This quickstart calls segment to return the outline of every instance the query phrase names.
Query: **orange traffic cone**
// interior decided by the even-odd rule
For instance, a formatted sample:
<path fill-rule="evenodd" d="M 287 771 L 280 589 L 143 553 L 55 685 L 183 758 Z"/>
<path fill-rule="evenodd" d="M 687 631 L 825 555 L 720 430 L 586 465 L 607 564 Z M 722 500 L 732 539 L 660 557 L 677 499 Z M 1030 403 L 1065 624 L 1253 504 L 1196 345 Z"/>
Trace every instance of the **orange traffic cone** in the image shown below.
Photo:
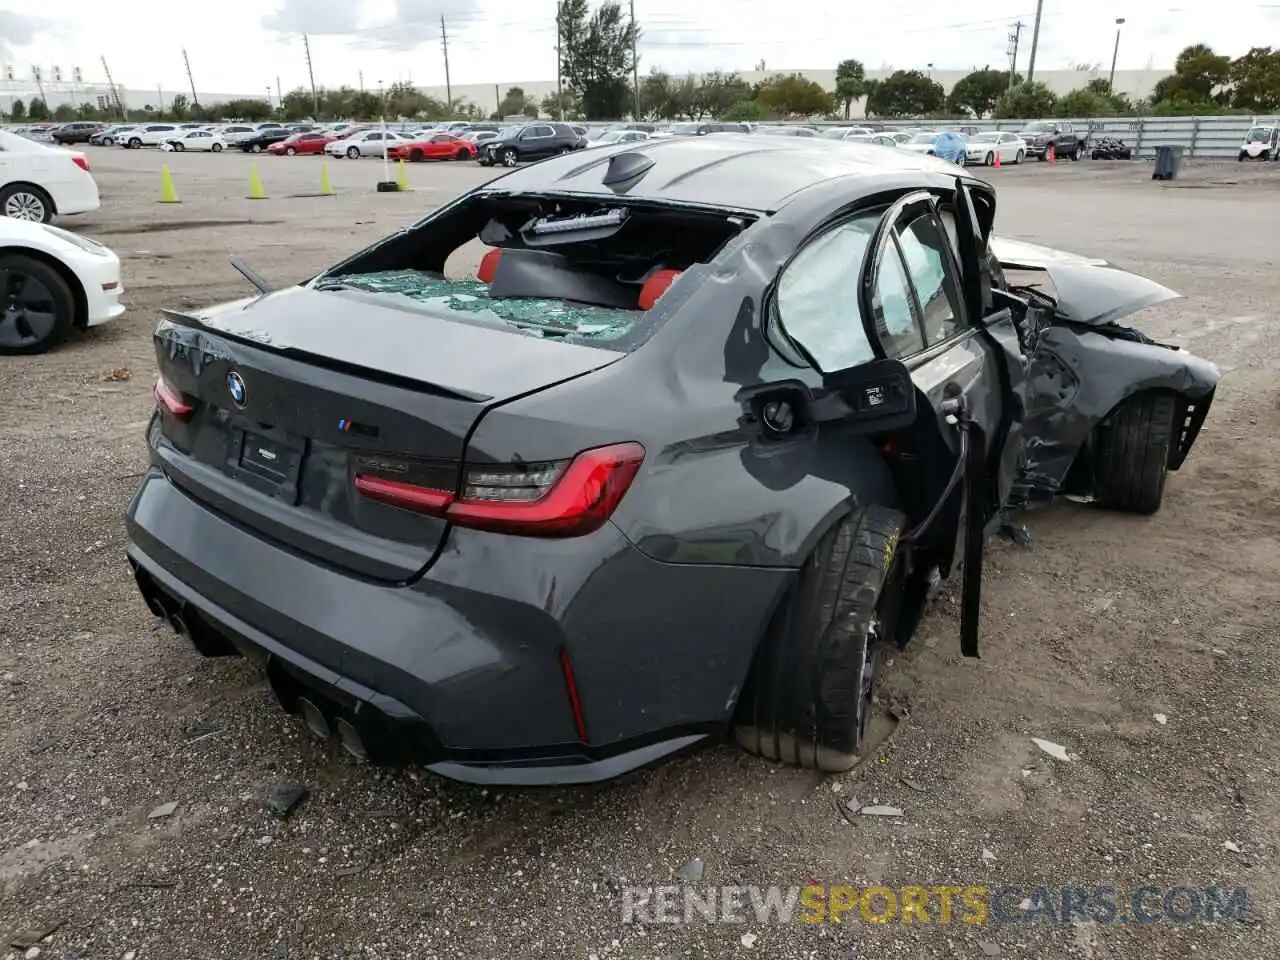
<path fill-rule="evenodd" d="M 993 165 L 996 169 L 1002 167 L 1000 152 L 998 148 L 994 152 L 994 160 Z"/>
<path fill-rule="evenodd" d="M 1047 147 L 1046 152 L 1046 159 L 1048 163 L 1056 163 L 1056 155 L 1054 146 L 1051 142 Z"/>

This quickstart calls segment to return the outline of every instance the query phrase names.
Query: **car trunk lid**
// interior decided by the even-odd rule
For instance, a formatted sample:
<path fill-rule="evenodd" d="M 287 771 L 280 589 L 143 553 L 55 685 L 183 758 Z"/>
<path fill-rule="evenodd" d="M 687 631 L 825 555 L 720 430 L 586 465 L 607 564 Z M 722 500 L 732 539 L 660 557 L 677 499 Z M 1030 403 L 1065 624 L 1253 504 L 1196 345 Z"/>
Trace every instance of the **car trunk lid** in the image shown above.
<path fill-rule="evenodd" d="M 168 313 L 157 329 L 155 343 L 161 377 L 181 415 L 162 414 L 157 452 L 171 479 L 199 499 L 266 538 L 335 566 L 375 579 L 404 582 L 427 568 L 444 539 L 448 525 L 438 518 L 404 511 L 355 494 L 355 473 L 373 473 L 440 490 L 455 490 L 464 462 L 492 462 L 485 452 L 466 445 L 473 426 L 488 408 L 601 368 L 622 356 L 617 352 L 491 329 L 378 302 L 376 297 L 294 288 L 193 313 Z"/>

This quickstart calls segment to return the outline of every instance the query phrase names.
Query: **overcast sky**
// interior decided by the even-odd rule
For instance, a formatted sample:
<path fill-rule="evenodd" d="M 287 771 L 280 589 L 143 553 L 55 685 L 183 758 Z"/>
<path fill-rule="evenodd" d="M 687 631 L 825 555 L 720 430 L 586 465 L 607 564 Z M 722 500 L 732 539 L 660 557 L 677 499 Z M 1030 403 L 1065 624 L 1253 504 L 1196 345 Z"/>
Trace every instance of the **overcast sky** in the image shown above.
<path fill-rule="evenodd" d="M 218 93 L 257 93 L 279 80 L 285 90 L 308 82 L 301 33 L 309 33 L 318 85 L 355 85 L 362 70 L 366 86 L 405 78 L 424 86 L 444 85 L 439 23 L 442 14 L 448 27 L 451 74 L 454 84 L 501 83 L 554 78 L 555 0 L 213 0 L 185 8 L 181 0 L 6 0 L 0 15 L 0 61 L 15 66 L 19 79 L 28 79 L 32 64 L 61 66 L 66 77 L 78 65 L 89 82 L 104 80 L 100 58 L 105 55 L 117 83 L 133 88 L 187 86 L 180 49 L 186 47 L 198 89 Z M 898 0 L 879 9 L 845 0 L 634 0 L 642 31 L 641 72 L 657 66 L 674 73 L 712 69 L 749 70 L 762 60 L 769 69 L 832 68 L 841 58 L 856 57 L 870 69 L 923 67 L 930 61 L 936 70 L 1005 65 L 1009 24 L 1020 19 L 1026 23 L 1020 65 L 1026 64 L 1036 0 L 991 0 L 982 4 L 961 4 L 948 0 Z M 1115 17 L 1126 17 L 1119 54 L 1119 69 L 1166 68 L 1189 43 L 1205 42 L 1220 52 L 1238 56 L 1253 44 L 1280 40 L 1280 0 L 1045 0 L 1038 60 L 1041 69 L 1065 69 L 1080 62 L 1110 66 Z"/>

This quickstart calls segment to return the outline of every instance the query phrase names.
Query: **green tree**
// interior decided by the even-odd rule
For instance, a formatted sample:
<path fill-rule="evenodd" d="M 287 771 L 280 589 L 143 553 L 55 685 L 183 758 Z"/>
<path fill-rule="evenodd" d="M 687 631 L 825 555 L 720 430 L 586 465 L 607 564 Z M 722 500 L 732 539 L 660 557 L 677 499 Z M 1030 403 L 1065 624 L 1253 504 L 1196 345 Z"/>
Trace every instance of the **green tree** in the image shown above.
<path fill-rule="evenodd" d="M 1211 104 L 1225 106 L 1231 97 L 1225 88 L 1231 79 L 1231 62 L 1228 57 L 1216 54 L 1205 44 L 1195 44 L 1181 51 L 1175 61 L 1174 73 L 1158 81 L 1150 98 L 1153 106 L 1176 101 L 1189 106 L 1202 105 L 1207 108 Z"/>
<path fill-rule="evenodd" d="M 669 74 L 654 68 L 640 83 L 639 98 L 641 118 L 648 120 L 670 120 L 681 115 L 673 94 L 674 84 Z"/>
<path fill-rule="evenodd" d="M 506 92 L 497 109 L 498 119 L 523 113 L 527 100 L 523 89 L 519 87 L 510 87 Z"/>
<path fill-rule="evenodd" d="M 639 35 L 637 28 L 615 0 L 606 0 L 591 14 L 586 0 L 560 0 L 557 14 L 561 51 L 561 74 L 578 93 L 582 111 L 588 119 L 614 119 L 630 112 L 633 98 L 628 82 L 634 63 L 632 52 Z"/>
<path fill-rule="evenodd" d="M 47 121 L 50 117 L 50 112 L 44 100 L 38 97 L 35 97 L 31 99 L 27 108 L 27 114 L 31 121 Z"/>
<path fill-rule="evenodd" d="M 946 105 L 949 112 L 956 115 L 968 114 L 980 119 L 992 113 L 1000 99 L 1005 95 L 1010 86 L 1009 72 L 984 68 L 965 75 L 953 87 L 947 98 Z M 1014 83 L 1022 83 L 1022 78 L 1015 75 Z"/>
<path fill-rule="evenodd" d="M 26 106 L 23 101 L 15 99 L 12 103 L 11 110 L 9 116 L 10 121 L 15 124 L 23 122 L 26 118 Z"/>
<path fill-rule="evenodd" d="M 170 111 L 173 119 L 180 122 L 185 120 L 188 112 L 189 102 L 188 98 L 183 94 L 176 94 L 171 104 Z"/>
<path fill-rule="evenodd" d="M 758 100 L 754 99 L 744 99 L 726 109 L 721 119 L 730 122 L 747 121 L 756 122 L 777 119 L 775 115 Z"/>
<path fill-rule="evenodd" d="M 1252 47 L 1248 52 L 1232 62 L 1229 75 L 1232 85 L 1232 107 L 1258 113 L 1270 113 L 1280 110 L 1280 52 L 1268 47 Z"/>
<path fill-rule="evenodd" d="M 320 119 L 312 115 L 316 113 L 315 105 L 310 90 L 300 87 L 287 91 L 281 99 L 279 109 L 280 119 L 287 122 L 295 122 L 310 119 Z"/>
<path fill-rule="evenodd" d="M 1057 98 L 1046 85 L 1038 81 L 1020 83 L 1001 99 L 996 109 L 996 116 L 1002 118 L 1035 119 L 1052 116 L 1056 110 Z"/>
<path fill-rule="evenodd" d="M 941 112 L 945 104 L 945 93 L 942 86 L 918 70 L 898 70 L 884 80 L 878 89 L 877 115 L 896 117 L 928 115 Z"/>
<path fill-rule="evenodd" d="M 537 119 L 539 116 L 539 108 L 534 102 L 527 102 L 522 109 L 522 113 L 527 117 L 533 119 Z"/>
<path fill-rule="evenodd" d="M 353 93 L 350 102 L 350 115 L 351 119 L 372 120 L 380 119 L 383 115 L 385 105 L 380 97 L 375 92 L 363 90 Z"/>
<path fill-rule="evenodd" d="M 847 119 L 850 115 L 852 103 L 866 94 L 866 81 L 864 64 L 857 59 L 846 59 L 839 63 L 836 70 L 834 101 L 843 107 L 843 116 Z"/>
<path fill-rule="evenodd" d="M 539 105 L 542 113 L 557 120 L 568 120 L 577 119 L 580 115 L 576 93 L 570 88 L 564 88 L 560 93 L 552 92 L 543 97 Z"/>
<path fill-rule="evenodd" d="M 865 96 L 864 115 L 869 118 L 883 115 L 883 95 L 884 81 L 877 79 L 867 79 L 864 85 Z"/>
<path fill-rule="evenodd" d="M 751 96 L 751 87 L 735 72 L 724 73 L 716 70 L 703 75 L 698 83 L 694 99 L 707 116 L 720 117 L 734 104 Z"/>
<path fill-rule="evenodd" d="M 83 102 L 76 110 L 76 118 L 82 121 L 89 121 L 101 119 L 101 112 L 94 104 L 87 102 Z"/>
<path fill-rule="evenodd" d="M 225 110 L 229 115 L 251 122 L 260 122 L 269 119 L 273 112 L 272 107 L 267 101 L 259 99 L 245 98 L 228 101 L 225 106 Z"/>
<path fill-rule="evenodd" d="M 55 108 L 52 118 L 55 122 L 65 123 L 74 120 L 76 116 L 75 108 L 68 104 L 64 103 Z"/>
<path fill-rule="evenodd" d="M 355 106 L 356 90 L 347 86 L 335 88 L 321 88 L 317 91 L 319 95 L 322 116 L 334 119 L 350 119 L 356 116 Z"/>
<path fill-rule="evenodd" d="M 832 108 L 832 97 L 822 86 L 796 73 L 774 76 L 762 81 L 756 85 L 755 98 L 766 109 L 783 118 L 807 117 L 826 113 Z"/>
<path fill-rule="evenodd" d="M 670 109 L 673 117 L 683 117 L 693 120 L 702 119 L 705 114 L 698 81 L 694 74 L 690 73 L 674 85 L 671 91 Z"/>
<path fill-rule="evenodd" d="M 1111 99 L 1086 88 L 1079 88 L 1064 95 L 1058 100 L 1056 112 L 1065 117 L 1084 118 L 1105 117 L 1114 116 L 1118 113 Z"/>

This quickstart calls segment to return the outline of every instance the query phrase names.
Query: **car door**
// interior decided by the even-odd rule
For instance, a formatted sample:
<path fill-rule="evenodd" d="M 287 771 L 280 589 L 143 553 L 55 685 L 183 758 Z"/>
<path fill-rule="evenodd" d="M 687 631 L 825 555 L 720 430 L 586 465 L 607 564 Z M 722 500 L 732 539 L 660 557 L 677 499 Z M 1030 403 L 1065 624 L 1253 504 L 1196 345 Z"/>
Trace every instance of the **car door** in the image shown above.
<path fill-rule="evenodd" d="M 947 207 L 934 195 L 922 192 L 906 196 L 892 206 L 879 224 L 860 284 L 861 311 L 869 334 L 884 356 L 901 360 L 910 372 L 914 384 L 934 409 L 945 437 L 955 440 L 955 431 L 945 422 L 944 401 L 960 394 L 985 444 L 986 482 L 984 514 L 990 514 L 1010 496 L 1017 475 L 1021 437 L 1011 427 L 1021 417 L 1016 392 L 1021 389 L 1021 355 L 1011 313 L 978 303 L 970 303 L 962 266 L 965 250 L 985 249 L 985 241 L 977 234 L 966 245 L 957 235 L 975 219 L 969 214 L 955 216 L 959 204 L 972 204 L 963 187 Z M 949 211 L 958 239 L 953 242 L 943 217 Z M 971 252 L 970 274 L 981 267 Z"/>

